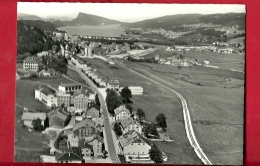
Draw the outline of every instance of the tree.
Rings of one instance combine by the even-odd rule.
[[[49,126],[49,120],[47,116],[44,122],[44,129],[48,128]]]
[[[117,91],[110,89],[112,90],[108,90],[107,93],[106,102],[108,110],[109,113],[113,115],[111,116],[114,116],[114,109],[118,107],[122,104],[122,100],[120,96],[115,92]]]
[[[162,113],[160,114],[158,114],[155,119],[158,125],[164,129],[167,128],[167,124],[165,115]]]
[[[154,143],[149,151],[149,155],[151,159],[152,160],[156,163],[158,164],[159,163],[163,163],[163,158],[162,153],[158,147],[157,147]]]
[[[139,108],[138,107],[137,113],[136,113],[138,117],[139,121],[141,121],[145,119],[145,114],[143,110]]]
[[[130,103],[130,101],[131,103],[130,98],[132,98],[132,94],[131,90],[127,87],[124,87],[121,91],[121,93],[120,94],[123,100],[123,103]]]
[[[35,131],[39,131],[39,132],[43,131],[44,128],[43,127],[41,123],[41,121],[38,117],[37,119],[32,121],[33,128]]]
[[[126,104],[125,107],[130,111],[131,115],[133,111],[133,108],[130,104]]]
[[[122,135],[122,133],[123,135],[122,130],[119,123],[115,123],[114,125],[114,129],[115,133],[118,137]]]
[[[158,132],[155,124],[153,123],[149,124],[148,124],[144,126],[143,130],[144,134],[147,138],[152,137],[157,137],[158,138],[159,137],[159,133]]]
[[[97,93],[95,96],[95,99],[96,105],[101,106],[98,95]]]

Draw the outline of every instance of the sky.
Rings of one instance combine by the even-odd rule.
[[[205,4],[145,4],[107,3],[56,3],[22,2],[18,2],[18,6],[17,9],[18,13],[24,13],[29,14],[36,15],[43,18],[50,16],[67,16],[75,19],[80,11],[87,14],[91,14],[108,18],[124,22],[135,22],[167,15],[184,14],[191,14],[195,13],[202,14],[227,13],[229,12],[240,13],[245,13],[245,5],[227,5]]]

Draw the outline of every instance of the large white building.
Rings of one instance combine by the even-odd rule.
[[[28,58],[24,59],[23,64],[23,69],[26,70],[35,71],[35,72],[39,71],[39,67],[41,62],[41,59],[38,57],[26,57]]]
[[[138,86],[131,86],[127,87],[131,90],[132,95],[143,95],[143,88]]]
[[[124,155],[126,162],[131,163],[153,163],[153,162],[150,158],[149,152],[151,148],[151,145],[148,140],[143,137],[138,133],[134,131],[131,131],[119,137],[118,152],[120,154]]]
[[[57,98],[55,93],[57,93],[54,90],[48,87],[41,87],[40,85],[39,89],[36,89],[35,92],[35,99],[37,99],[42,102],[48,107],[57,106]]]

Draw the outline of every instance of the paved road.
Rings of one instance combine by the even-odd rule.
[[[113,139],[110,126],[109,117],[107,108],[105,104],[105,100],[95,84],[84,74],[79,70],[81,69],[76,68],[73,65],[69,64],[69,67],[73,69],[75,69],[76,72],[91,86],[94,91],[98,94],[101,105],[101,108],[104,119],[104,129],[107,141],[107,144],[109,155],[113,163],[120,163],[120,162],[117,155]]]
[[[120,63],[116,63],[119,65],[136,74],[140,75],[140,76],[145,78],[167,89],[177,95],[180,99],[182,103],[183,111],[185,126],[187,137],[190,143],[198,157],[199,157],[204,164],[208,165],[212,165],[212,164],[203,151],[198,143],[193,130],[192,123],[190,117],[190,115],[186,100],[185,99],[182,95],[173,89],[146,76],[136,71],[126,67]]]

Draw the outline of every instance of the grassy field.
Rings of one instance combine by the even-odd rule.
[[[168,131],[174,140],[174,142],[168,143],[158,142],[154,142],[168,155],[168,161],[165,163],[180,163],[180,153],[182,153],[182,162],[187,164],[190,163],[194,163],[201,164],[201,162],[193,150],[187,151],[181,150],[189,144],[186,136],[184,127],[182,110],[180,100],[173,94],[169,92],[165,89],[152,82],[145,79],[117,65],[111,65],[101,60],[97,59],[88,60],[90,61],[92,67],[96,68],[99,72],[108,77],[117,77],[120,83],[120,87],[131,86],[142,86],[144,89],[144,96],[133,96],[133,106],[135,110],[139,108],[143,109],[146,115],[146,119],[149,121],[154,121],[155,117],[160,113],[164,113],[167,117]],[[119,69],[111,69],[110,66],[115,66]]]
[[[186,99],[189,107],[194,128],[194,131],[199,143],[211,161],[215,164],[242,164],[243,154],[243,142],[244,108],[244,74],[227,70],[223,70],[199,67],[192,67],[192,69],[184,68],[179,69],[177,68],[154,64],[140,63],[132,63],[128,62],[127,66],[136,70],[180,92]],[[198,81],[201,85],[197,85]]]

